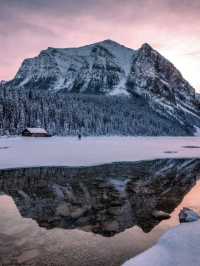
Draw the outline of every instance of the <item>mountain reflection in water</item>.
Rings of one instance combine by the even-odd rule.
[[[155,218],[152,214],[154,210],[160,210],[170,213],[180,204],[183,198],[195,184],[200,172],[200,160],[173,159],[138,162],[116,163],[87,167],[48,167],[6,170],[0,170],[0,191],[12,197],[21,215],[26,218],[31,218],[37,222],[40,227],[44,227],[48,229],[56,228],[73,229],[80,229],[105,236],[112,236],[136,225],[142,229],[146,233],[151,231],[160,221]]]

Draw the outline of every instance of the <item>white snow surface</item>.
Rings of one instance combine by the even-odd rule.
[[[149,160],[163,158],[200,158],[200,137],[83,137],[81,141],[76,137],[57,137],[45,138],[23,137],[0,137],[0,169],[23,167],[50,166],[86,166],[123,161],[130,161]],[[188,148],[184,148],[184,146],[189,146]],[[193,149],[189,147],[194,145]]]
[[[157,244],[148,250],[123,264],[123,266],[200,266],[200,256],[199,252],[200,244],[200,221],[189,223],[179,225],[173,229],[170,230],[162,236]]]
[[[126,76],[129,74],[133,57],[136,52],[135,50],[126,47],[118,43],[111,40],[104,40],[104,41],[88,45],[82,47],[72,48],[56,48],[57,51],[61,52],[63,56],[67,57],[72,56],[79,56],[88,57],[91,55],[91,51],[95,46],[99,45],[107,49],[113,55],[114,55],[117,62],[120,66],[125,72]],[[48,50],[50,51],[55,48],[49,48]]]

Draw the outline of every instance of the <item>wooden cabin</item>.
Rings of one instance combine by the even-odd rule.
[[[50,137],[50,136],[46,130],[42,128],[27,128],[23,130],[22,135],[22,136],[31,137]]]

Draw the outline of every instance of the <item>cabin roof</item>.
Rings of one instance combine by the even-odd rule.
[[[46,130],[42,128],[27,128],[24,130],[28,130],[30,133],[35,134],[39,133],[48,134]]]

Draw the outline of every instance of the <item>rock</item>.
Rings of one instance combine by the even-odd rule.
[[[193,222],[194,222],[200,219],[200,215],[196,213],[196,212],[189,208],[184,208],[180,211],[179,215],[179,219],[180,223]]]
[[[169,219],[171,217],[170,214],[166,213],[166,212],[158,210],[154,210],[152,213],[152,216],[157,219],[160,220]]]

